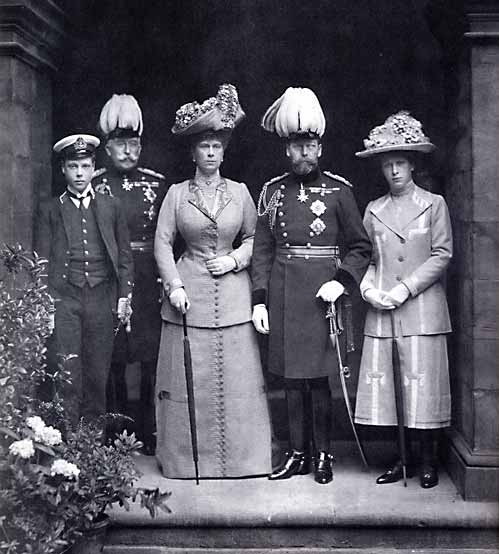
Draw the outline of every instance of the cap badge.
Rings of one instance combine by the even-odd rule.
[[[78,137],[75,143],[74,142],[74,147],[75,151],[83,151],[87,149],[87,142],[82,138],[84,137]]]

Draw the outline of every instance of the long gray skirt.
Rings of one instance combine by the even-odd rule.
[[[271,434],[268,407],[256,336],[252,323],[248,323],[217,329],[188,327],[192,358],[200,476],[212,478],[252,476],[269,474],[271,470]],[[156,456],[165,476],[171,478],[193,478],[195,474],[193,464],[184,365],[182,326],[163,321],[162,333],[157,370],[156,395],[157,445]]]
[[[408,428],[430,429],[450,426],[451,402],[446,339],[446,335],[423,335],[417,336],[398,337],[397,342],[400,358],[404,405],[404,423]],[[360,369],[356,402],[355,421],[360,424],[388,426],[397,424],[392,362],[392,338],[380,338],[365,336]]]

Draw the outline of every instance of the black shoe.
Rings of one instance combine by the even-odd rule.
[[[332,466],[334,459],[332,455],[324,451],[320,451],[317,455],[314,461],[314,479],[317,483],[322,484],[327,484],[333,480],[333,473]]]
[[[304,475],[309,473],[309,463],[308,456],[303,452],[292,450],[292,453],[286,453],[286,460],[275,470],[268,476],[268,480],[274,480],[287,479],[295,475]]]
[[[434,487],[439,484],[438,471],[435,465],[427,464],[423,464],[420,469],[420,483],[421,487],[426,489]]]
[[[403,470],[402,463],[399,459],[393,466],[384,473],[377,478],[376,481],[377,484],[385,484],[394,483],[399,481],[403,479]],[[406,466],[406,474],[408,478],[413,477],[414,475],[414,467],[410,464]]]

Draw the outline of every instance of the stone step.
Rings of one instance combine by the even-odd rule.
[[[408,549],[376,548],[368,547],[360,549],[341,548],[337,549],[323,548],[310,548],[306,547],[288,548],[246,549],[242,550],[238,548],[221,549],[217,548],[212,549],[198,548],[154,547],[132,547],[106,546],[104,549],[104,554],[329,554],[333,552],[335,554],[435,554],[438,552],[440,554],[496,554],[498,549],[478,549],[474,548],[468,549],[459,548],[443,549],[439,548],[435,549]]]

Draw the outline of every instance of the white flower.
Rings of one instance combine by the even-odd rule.
[[[60,431],[51,426],[45,426],[47,427],[39,428],[35,429],[35,440],[44,444],[48,446],[54,446],[60,444],[62,441],[62,437]]]
[[[78,478],[80,470],[76,465],[63,459],[58,459],[53,462],[51,469],[51,475],[53,476],[57,474],[62,475],[68,478]]]
[[[24,440],[19,440],[12,443],[9,447],[9,452],[14,455],[16,455],[24,459],[28,459],[35,454],[35,450],[31,439],[22,439]]]
[[[38,429],[45,428],[45,423],[41,417],[37,416],[32,416],[27,418],[26,422],[28,427],[32,429],[35,433]]]

